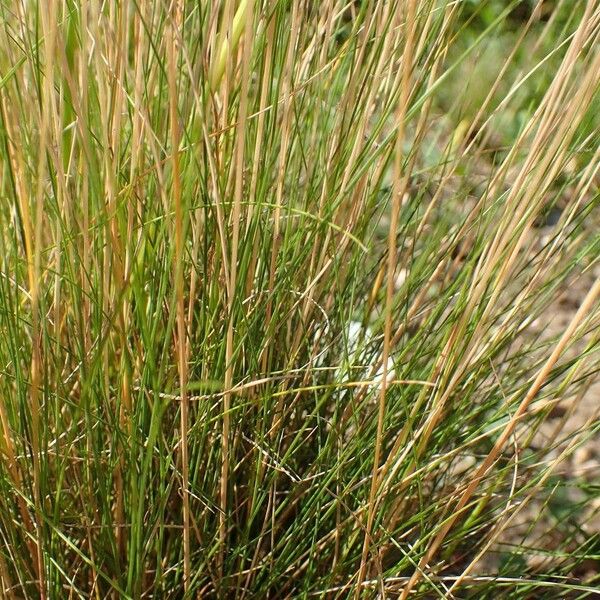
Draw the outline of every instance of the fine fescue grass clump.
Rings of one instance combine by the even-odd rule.
[[[567,398],[573,415],[600,367],[598,236],[600,1],[535,2],[228,0],[221,2],[146,1],[2,0],[0,44],[0,594],[4,598],[591,598],[598,583],[598,478],[568,478],[561,465],[600,429],[596,413],[575,429],[557,425],[549,437],[536,434]],[[545,329],[559,297],[579,282],[588,286],[562,330]]]

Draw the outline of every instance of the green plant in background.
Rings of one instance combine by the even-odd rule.
[[[599,367],[598,190],[599,1],[586,0],[573,9],[568,2],[333,1],[108,2],[1,2],[0,83],[0,596],[10,598],[308,598],[387,597],[522,598],[591,597],[598,582],[595,480],[562,477],[561,464],[599,432],[596,413],[575,428],[563,426],[587,393]],[[586,288],[563,327],[539,330],[567,286]],[[566,398],[573,401],[561,422],[552,415]],[[507,542],[506,533],[524,518],[529,526]]]

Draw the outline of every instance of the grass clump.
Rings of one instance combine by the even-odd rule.
[[[599,342],[598,127],[600,3],[413,0],[401,3],[228,0],[221,2],[1,2],[0,108],[0,594],[7,598],[375,598],[590,598],[598,581],[597,474],[566,477],[563,465],[599,431],[594,411],[575,428],[567,426],[600,367]],[[561,327],[547,325],[558,298],[584,290]],[[555,413],[569,398],[571,403],[559,422]]]

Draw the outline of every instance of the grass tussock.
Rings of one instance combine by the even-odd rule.
[[[582,444],[598,435],[597,412],[576,428],[566,426],[600,369],[598,255],[600,1],[278,1],[267,0],[100,2],[1,0],[0,9],[0,594],[1,598],[591,598],[599,581],[598,474],[568,478],[563,467]],[[578,284],[586,291],[560,330],[547,327],[557,299]],[[572,405],[558,422],[555,410],[568,398]],[[552,435],[537,435],[551,421]]]

